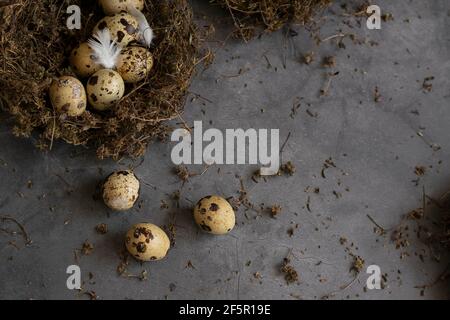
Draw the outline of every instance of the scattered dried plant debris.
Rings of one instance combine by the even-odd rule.
[[[103,235],[107,233],[108,232],[108,228],[107,224],[103,223],[99,224],[95,227],[96,232]]]
[[[357,255],[354,255],[353,258],[354,258],[350,271],[352,271],[358,274],[363,270],[365,264],[365,260],[361,257]]]
[[[160,209],[169,209],[169,205],[165,200],[161,200],[160,205]]]
[[[120,262],[116,269],[118,274],[121,276],[127,273],[127,268],[129,264],[129,255],[125,248],[123,249],[119,256],[120,258]]]
[[[328,72],[326,75],[326,81],[324,86],[321,90],[320,88],[320,96],[327,96],[329,92],[331,86],[332,80],[335,77],[341,72],[337,71],[335,72]]]
[[[321,174],[322,178],[326,179],[325,171],[330,168],[336,168],[336,166],[332,158],[331,157],[327,159],[326,159],[323,164],[322,171],[321,169]]]
[[[248,193],[246,190],[243,179],[241,177],[237,176],[239,180],[240,184],[239,194],[238,198],[234,197],[231,197],[227,199],[232,205],[235,210],[237,210],[241,205],[245,207],[247,209],[252,210],[259,214],[263,214],[264,208],[260,209],[250,201],[248,197]]]
[[[299,281],[299,277],[297,272],[294,267],[293,268],[290,264],[290,259],[288,258],[284,258],[281,268],[281,271],[284,275],[285,280],[288,285]]]
[[[66,62],[70,52],[78,43],[86,41],[90,34],[86,32],[74,32],[66,27],[66,15],[61,13],[61,5],[58,1],[48,0],[37,1],[21,0],[17,4],[4,6],[0,10],[0,35],[1,33],[0,68],[0,106],[12,115],[15,124],[12,130],[16,136],[29,137],[35,132],[39,133],[38,147],[42,149],[50,149],[54,141],[61,140],[73,145],[82,145],[94,147],[99,158],[112,158],[117,160],[124,156],[142,156],[149,142],[156,140],[165,140],[170,130],[164,122],[181,117],[188,89],[197,64],[202,60],[199,51],[201,34],[195,25],[191,8],[187,0],[161,1],[148,1],[144,11],[156,33],[152,54],[157,62],[146,80],[127,93],[119,103],[109,112],[95,112],[88,110],[82,116],[74,118],[55,114],[48,97],[47,91],[53,79],[62,75],[73,75]],[[81,6],[82,12],[90,14],[82,30],[92,30],[96,22],[103,18],[103,14],[95,1],[73,0],[70,4]]]
[[[319,10],[324,8],[330,4],[332,0],[274,0],[270,1],[260,0],[215,0],[213,1],[225,7],[229,12],[234,22],[236,28],[235,35],[244,39],[248,40],[255,36],[256,31],[261,28],[270,31],[276,31],[289,22],[298,23],[303,25],[311,22],[314,16]],[[296,35],[296,31],[290,28],[288,33],[291,37]]]
[[[270,213],[272,217],[272,218],[276,218],[281,212],[282,211],[282,207],[279,205],[274,205],[270,207],[268,207],[269,214]]]
[[[180,165],[175,168],[175,173],[178,177],[183,183],[188,181],[191,176],[191,174],[185,166]]]
[[[441,255],[450,253],[450,191],[436,199],[428,196],[423,189],[422,200],[422,206],[411,211],[404,215],[399,224],[392,232],[392,239],[397,249],[402,249],[408,247],[411,242],[411,235],[415,235],[416,239],[423,243],[430,249],[429,254],[431,259],[437,261],[441,261]],[[408,252],[401,252],[401,257],[410,256]],[[422,253],[421,260],[425,259]]]
[[[172,249],[176,244],[176,236],[177,230],[176,226],[174,222],[170,222],[168,225],[163,228],[166,232],[168,235],[171,245]]]
[[[380,235],[380,236],[384,236],[387,232],[387,230],[379,224],[373,219],[371,215],[367,214],[368,219],[375,225],[374,232]]]
[[[378,87],[377,85],[374,90],[374,102],[377,103],[381,102],[382,97]]]
[[[130,256],[128,252],[125,248],[123,248],[119,255],[120,259],[119,265],[118,265],[116,269],[119,276],[126,278],[135,278],[141,280],[139,281],[144,281],[148,280],[148,274],[147,270],[143,270],[138,274],[133,274],[128,271],[129,262],[129,258]]]
[[[417,176],[424,176],[426,172],[426,167],[424,166],[416,166],[414,172]]]
[[[297,229],[299,228],[299,224],[295,224],[295,225],[291,227],[287,230],[287,235],[288,233],[289,237],[292,237]]]
[[[307,65],[310,65],[313,61],[314,63],[314,52],[309,52],[305,54],[304,54],[302,58],[302,62]]]
[[[322,62],[323,67],[329,68],[333,68],[336,67],[336,58],[333,56],[328,56],[323,59],[323,64]]]
[[[393,21],[394,19],[394,17],[392,13],[387,12],[383,14],[382,15],[381,17],[384,22],[386,22]]]
[[[89,290],[91,291],[84,291],[82,292],[83,294],[88,296],[90,300],[98,300],[99,297],[98,296],[95,291]]]
[[[290,161],[289,161],[280,166],[279,175],[281,174],[285,174],[291,176],[292,176],[295,174],[296,170],[296,168],[294,164]]]
[[[15,224],[20,230],[20,234],[23,236],[25,243],[26,246],[28,246],[32,244],[33,242],[29,236],[26,230],[22,224],[14,218],[9,216],[0,216],[0,221],[3,223],[7,222],[11,222]],[[8,233],[12,234],[16,234],[17,233],[8,231]],[[7,231],[6,229],[0,229],[0,230]]]
[[[431,77],[426,77],[423,82],[422,87],[424,92],[431,92],[433,88],[433,86],[432,81],[436,78],[433,76],[429,76]]]
[[[94,248],[93,244],[91,244],[87,239],[83,244],[81,250],[80,250],[83,255],[89,255],[93,252]]]

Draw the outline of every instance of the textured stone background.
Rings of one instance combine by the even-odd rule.
[[[322,39],[341,31],[350,32],[377,42],[376,46],[354,44],[346,38],[346,49],[338,49],[334,40],[317,47],[306,31],[296,27],[298,36],[288,38],[280,31],[246,43],[235,40],[209,42],[216,54],[216,60],[210,68],[198,74],[190,90],[209,100],[198,99],[187,103],[184,119],[190,124],[195,120],[203,120],[205,127],[224,128],[280,128],[282,142],[291,133],[283,154],[283,161],[290,160],[297,166],[297,173],[292,177],[279,177],[255,184],[249,179],[256,166],[219,166],[211,167],[203,176],[191,178],[182,188],[181,208],[160,209],[160,203],[183,185],[174,174],[170,156],[171,144],[153,144],[136,172],[142,180],[158,188],[142,185],[142,206],[125,213],[110,212],[101,202],[92,200],[96,184],[112,170],[140,163],[97,161],[91,151],[56,144],[52,152],[42,153],[33,147],[33,142],[14,138],[5,123],[0,126],[0,214],[12,216],[23,223],[33,241],[31,246],[25,248],[21,237],[0,232],[0,299],[84,299],[89,297],[66,289],[66,266],[76,263],[73,252],[87,239],[96,247],[91,255],[78,258],[86,291],[94,290],[101,299],[179,299],[183,298],[254,299],[314,299],[338,290],[333,298],[395,299],[408,298],[448,298],[448,289],[443,283],[427,290],[423,297],[415,286],[432,282],[444,269],[448,260],[436,263],[427,258],[422,262],[416,254],[429,254],[426,247],[416,243],[404,250],[411,255],[403,260],[388,237],[377,237],[367,214],[387,228],[395,226],[403,214],[420,205],[423,185],[429,195],[438,196],[450,186],[450,138],[450,77],[450,3],[445,0],[423,1],[394,1],[378,0],[377,4],[394,16],[395,20],[383,24],[381,31],[370,31],[364,27],[351,29],[330,12],[325,13],[321,35]],[[242,175],[252,203],[279,204],[284,208],[277,219],[249,211],[246,219],[244,209],[237,213],[238,226],[228,236],[216,237],[198,232],[188,208],[202,196],[213,193],[235,197],[240,187],[236,175]],[[133,223],[148,221],[161,225],[167,224],[175,213],[178,242],[164,261],[142,265],[132,260],[129,272],[148,271],[148,281],[118,277],[116,272],[124,234]],[[355,245],[351,250],[365,259],[366,265],[377,264],[388,277],[383,290],[364,291],[367,275],[363,271],[351,287],[339,292],[340,287],[351,282],[353,277],[349,270],[353,260],[338,241],[342,236]],[[200,24],[215,22],[217,40],[224,40],[233,27],[222,9],[208,7],[208,1],[193,2]],[[328,96],[320,97],[319,90],[324,86],[326,70],[319,63],[326,55],[336,55],[338,76],[333,79]],[[281,262],[292,248],[292,264],[299,273],[301,282],[287,286],[279,270]],[[309,66],[299,63],[300,56],[308,51],[316,52],[316,62]],[[326,180],[320,176],[323,164],[330,156],[338,168],[326,170]],[[432,92],[424,94],[421,83],[427,76],[434,76]],[[414,169],[418,165],[427,166],[427,171],[416,187]],[[109,233],[99,236],[93,228],[100,223],[108,223]],[[293,103],[302,96],[301,105],[294,117],[290,116]],[[382,97],[380,103],[374,103],[373,92],[377,85]],[[300,225],[291,238],[287,232],[292,223]],[[320,188],[320,194],[304,192],[308,188]],[[202,172],[203,166],[190,166],[192,172]],[[431,142],[441,146],[438,152],[429,147]],[[304,207],[309,196],[311,213]],[[254,272],[260,272],[261,279],[254,279]],[[12,224],[2,224],[2,228],[13,228]],[[189,260],[195,268],[185,268]],[[29,180],[33,182],[32,188],[26,187]],[[338,200],[333,191],[342,193]],[[311,118],[307,111],[318,115]]]

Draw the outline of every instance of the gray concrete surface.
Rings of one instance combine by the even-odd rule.
[[[279,177],[255,183],[249,178],[256,167],[242,165],[213,167],[201,176],[192,178],[182,189],[181,209],[175,209],[167,196],[183,185],[174,174],[170,158],[171,144],[156,143],[149,148],[144,161],[135,171],[142,180],[158,188],[143,186],[141,207],[124,213],[110,212],[101,202],[92,200],[96,185],[110,171],[133,164],[129,159],[118,163],[96,160],[91,151],[57,143],[51,153],[42,153],[33,147],[32,141],[13,138],[6,123],[1,125],[0,172],[0,215],[9,215],[22,222],[34,243],[26,248],[21,236],[0,232],[0,299],[87,299],[88,296],[66,289],[67,265],[77,264],[81,267],[85,291],[95,291],[100,299],[316,299],[334,291],[333,299],[436,299],[448,298],[448,286],[440,284],[426,290],[423,297],[415,286],[433,282],[446,266],[447,258],[438,263],[426,258],[423,263],[416,254],[428,254],[427,248],[416,242],[404,250],[396,250],[388,236],[381,237],[374,233],[368,214],[386,228],[396,226],[403,214],[420,205],[423,185],[428,194],[436,196],[448,189],[450,182],[449,158],[450,154],[450,80],[450,3],[445,0],[423,1],[395,1],[377,0],[377,4],[394,16],[394,21],[383,23],[381,31],[370,31],[364,27],[351,29],[330,12],[326,13],[320,33],[325,38],[338,32],[351,32],[377,42],[376,46],[353,44],[349,38],[345,40],[346,49],[338,49],[334,40],[317,46],[307,32],[296,26],[299,35],[286,39],[282,31],[265,35],[246,44],[236,40],[228,40],[224,45],[211,41],[217,57],[214,64],[195,78],[191,91],[200,94],[211,102],[198,99],[187,103],[184,118],[190,125],[195,120],[203,120],[206,127],[225,128],[280,128],[282,142],[291,133],[283,154],[283,161],[293,161],[298,171],[293,177]],[[237,212],[238,226],[227,236],[215,237],[199,232],[187,208],[204,195],[214,193],[235,197],[240,187],[236,175],[242,176],[252,203],[281,204],[282,212],[277,219],[244,211]],[[148,281],[119,277],[116,272],[124,234],[132,223],[148,221],[161,225],[167,224],[176,213],[177,243],[165,260],[156,263],[140,264],[131,260],[129,271],[137,274],[145,269],[148,273]],[[342,236],[354,245],[350,251],[365,258],[366,266],[376,263],[387,276],[384,290],[364,290],[367,275],[364,270],[346,290],[338,290],[352,281],[351,256],[338,241]],[[232,27],[220,9],[207,7],[207,1],[193,1],[197,16],[216,22],[216,40],[224,40]],[[324,86],[326,70],[319,64],[325,55],[336,55],[338,76],[333,79],[327,96],[319,97],[319,90]],[[291,249],[293,254],[291,263],[300,274],[299,284],[286,285],[279,265]],[[96,247],[91,255],[74,258],[74,250],[81,247],[86,239]],[[299,63],[299,56],[308,51],[316,52],[316,62],[309,66]],[[419,164],[429,169],[416,187],[414,169]],[[434,76],[432,93],[422,92],[422,81],[429,76]],[[331,156],[337,167],[327,170],[325,179],[320,175],[323,164]],[[106,235],[98,235],[93,228],[100,223],[106,223],[110,229]],[[302,96],[301,106],[294,116],[290,116],[293,103]],[[373,91],[377,85],[382,97],[379,103],[374,102]],[[287,232],[292,223],[300,225],[291,238]],[[161,200],[169,201],[170,209],[160,209]],[[190,171],[201,173],[203,166],[189,166]],[[320,188],[320,194],[304,191],[308,188]],[[435,152],[429,143],[437,144],[442,148]],[[2,228],[15,229],[13,224],[2,224]],[[309,196],[311,213],[304,206]],[[401,252],[408,252],[410,256],[400,260]],[[340,192],[343,196],[337,199],[333,191]],[[186,268],[189,260],[195,268]],[[240,69],[245,70],[242,75],[236,76]],[[311,118],[307,111],[318,115]],[[258,271],[261,279],[253,277]]]

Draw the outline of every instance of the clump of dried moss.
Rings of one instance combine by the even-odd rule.
[[[443,250],[450,253],[450,192],[444,193],[444,195],[437,199],[432,198],[424,193],[422,207],[413,210],[403,217],[402,222],[393,230],[392,237],[398,249],[410,246],[410,234],[414,232],[418,239],[427,245],[431,250],[431,257],[439,261]]]
[[[199,43],[190,6],[186,0],[170,0],[147,1],[144,12],[155,31],[156,38],[151,49],[156,63],[148,78],[143,82],[128,87],[125,96],[112,111],[102,113],[90,110],[77,118],[69,118],[55,114],[48,98],[48,88],[53,78],[63,75],[72,75],[68,61],[69,54],[76,44],[89,38],[94,25],[104,15],[94,1],[73,0],[70,4],[80,5],[82,15],[82,30],[69,30],[66,25],[68,2],[61,0],[14,0],[0,5],[0,107],[12,115],[15,123],[13,131],[16,136],[29,137],[36,131],[40,133],[39,148],[50,149],[54,141],[61,139],[72,145],[96,146],[98,158],[111,157],[117,159],[125,155],[139,156],[144,153],[149,141],[166,136],[168,128],[164,125],[164,121],[179,117],[182,112],[188,87],[198,60],[198,51]]]
[[[331,3],[331,0],[274,0],[270,1],[262,0],[216,0],[214,1],[227,8],[234,20],[237,30],[237,34],[241,37],[247,40],[253,37],[256,30],[261,27],[269,31],[275,31],[279,29],[284,25],[289,22],[304,24],[308,23],[317,11],[324,8]]]

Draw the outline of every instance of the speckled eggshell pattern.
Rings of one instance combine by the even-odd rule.
[[[140,185],[139,181],[136,177],[133,172],[129,171],[119,171],[112,174],[108,177],[103,185],[103,199],[105,204],[110,208],[114,210],[121,211],[131,209],[139,197],[139,193]]]
[[[148,223],[140,223],[135,225],[127,232],[125,242],[126,247],[130,254],[137,259],[143,261],[154,261],[159,260],[165,257],[170,247],[170,239],[164,231],[156,225]]]
[[[227,200],[219,196],[208,196],[201,199],[194,208],[194,218],[196,223],[206,232],[219,235],[229,233],[235,225],[235,214],[233,209]]]
[[[99,3],[103,10],[105,14],[110,15],[114,14],[119,13],[122,11],[126,11],[128,5],[133,5],[137,10],[142,11],[144,7],[144,0],[99,0]]]
[[[112,16],[108,16],[99,21],[97,25],[94,28],[93,32],[94,34],[103,29],[108,28],[111,34],[111,39],[115,39],[120,46],[125,47],[132,41],[137,41],[138,31],[138,22],[136,18],[129,14],[125,12],[121,12]]]
[[[49,89],[49,93],[50,99],[54,109],[58,112],[67,114],[69,116],[78,116],[85,112],[86,108],[86,92],[82,83],[77,79],[73,77],[69,76],[62,76],[52,82]]]
[[[97,72],[90,77],[87,83],[87,94],[89,103],[97,110],[101,111],[109,109],[123,97],[125,90],[125,85],[123,80],[119,73],[113,70],[109,69],[102,69]]]
[[[70,63],[73,70],[80,78],[85,78],[90,76],[101,69],[102,67],[94,61],[94,53],[92,49],[87,42],[85,42],[80,44],[72,50],[70,57]]]
[[[144,79],[153,67],[153,57],[150,51],[142,47],[132,46],[124,49],[121,53],[118,60],[117,66],[117,70],[121,75],[125,82],[130,83],[135,83],[140,81]]]

